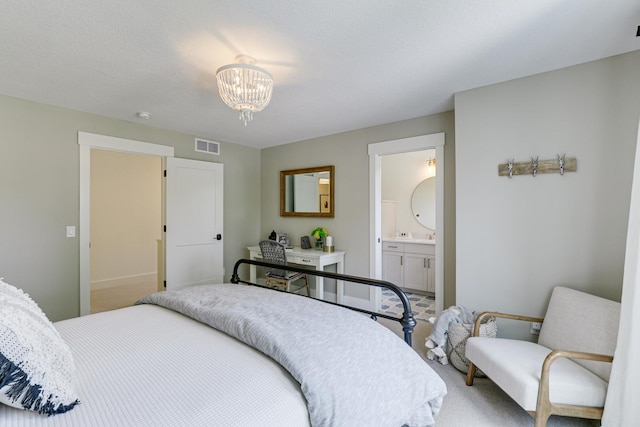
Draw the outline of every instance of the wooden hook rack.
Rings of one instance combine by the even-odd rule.
[[[498,172],[499,176],[528,175],[534,176],[537,174],[557,173],[562,174],[565,172],[577,172],[577,158],[565,158],[562,170],[560,164],[560,157],[555,159],[543,160],[536,161],[537,160],[532,158],[532,160],[523,162],[512,162],[503,163],[498,165]],[[534,161],[537,162],[537,167],[534,174]],[[509,170],[511,164],[511,175]]]

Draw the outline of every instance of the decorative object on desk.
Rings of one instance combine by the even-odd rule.
[[[542,160],[538,160],[538,157],[532,157],[530,161],[520,162],[516,162],[512,159],[508,159],[506,163],[498,164],[498,175],[510,177],[516,175],[528,175],[537,176],[537,174],[559,173],[562,177],[567,172],[577,172],[577,158],[568,158],[563,154],[562,156],[558,155],[555,159]]]
[[[309,236],[302,236],[301,239],[301,248],[304,249],[311,249],[312,246],[311,245],[310,241]]]
[[[289,247],[289,242],[288,235],[285,233],[281,234],[278,234],[278,239],[277,241],[282,244],[286,246],[284,247]]]
[[[333,252],[334,250],[333,240],[332,236],[326,236],[325,241],[325,243],[323,249],[324,252]]]
[[[275,240],[273,241],[277,240],[277,234],[274,229],[267,238],[270,240]]]
[[[323,238],[327,236],[327,234],[328,234],[326,229],[322,227],[318,227],[311,231],[311,236],[315,238],[316,239],[315,248],[319,250],[323,248]]]

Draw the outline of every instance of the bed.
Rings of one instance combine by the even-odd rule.
[[[52,361],[56,373],[69,371],[69,390],[55,390],[68,401],[34,405],[28,410],[7,406],[7,396],[0,406],[0,425],[8,427],[57,426],[321,426],[414,426],[433,425],[446,391],[445,383],[410,347],[387,328],[372,320],[376,313],[350,310],[310,298],[251,285],[239,277],[238,269],[241,264],[271,265],[260,261],[241,260],[235,265],[232,283],[191,287],[180,291],[161,292],[144,298],[132,307],[57,322],[50,327],[38,317],[44,313],[20,299],[28,296],[6,286],[0,288],[0,340],[7,336],[13,313],[24,308],[43,331],[39,342],[51,340],[44,358],[58,345],[72,356]],[[389,283],[333,273],[305,271],[309,274],[392,289],[407,307],[401,319],[389,317],[401,323],[409,344],[414,324],[406,297],[397,287]],[[8,388],[7,364],[0,358],[0,403]],[[59,394],[45,393],[50,398]]]

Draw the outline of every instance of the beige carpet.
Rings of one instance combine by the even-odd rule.
[[[157,291],[157,282],[151,282],[143,283],[119,286],[97,290],[92,290],[90,295],[91,313],[97,313],[131,306],[139,299]]]
[[[436,418],[436,427],[490,427],[533,426],[533,418],[510,398],[488,378],[478,378],[474,381],[474,385],[470,387],[465,385],[465,374],[459,371],[451,365],[444,366],[439,363],[427,359],[426,355],[425,338],[431,333],[431,324],[427,322],[417,322],[412,339],[412,346],[416,351],[443,379],[447,385],[448,393],[444,400],[442,410]],[[564,417],[552,416],[547,425],[551,427],[591,427],[601,425],[598,421]],[[380,318],[377,320],[402,337],[402,329],[399,323]]]

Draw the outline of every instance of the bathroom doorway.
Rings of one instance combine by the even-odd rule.
[[[436,207],[435,212],[435,229],[427,227],[421,237],[428,240],[434,236],[429,230],[436,231],[437,241],[444,242],[444,211],[443,207],[444,193],[443,177],[444,173],[444,133],[433,134],[369,144],[368,149],[370,160],[370,210],[371,236],[370,253],[371,277],[383,279],[383,240],[387,239],[383,236],[383,200],[382,193],[383,179],[382,169],[384,156],[406,153],[425,152],[429,150],[435,153],[434,161],[438,168],[435,178]],[[443,244],[433,244],[433,264],[435,268],[433,272],[433,289],[435,296],[435,312],[440,313],[443,308],[443,279],[444,257]],[[393,237],[395,237],[395,232],[408,234],[400,237],[409,237],[410,231],[393,230]],[[412,251],[414,242],[410,243]],[[381,301],[379,296],[375,301]],[[406,174],[405,170],[400,174]]]

